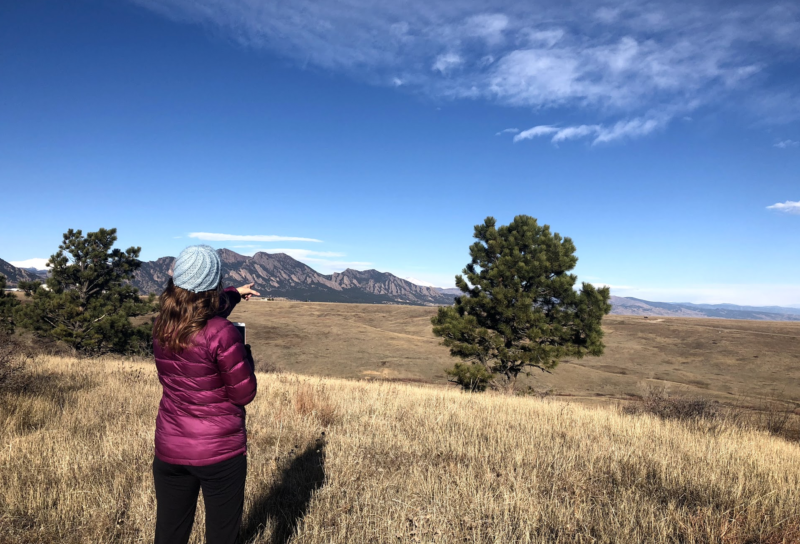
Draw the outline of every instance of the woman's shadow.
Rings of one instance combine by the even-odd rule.
[[[299,523],[305,514],[314,491],[322,487],[325,478],[324,467],[324,440],[320,439],[296,457],[281,474],[277,482],[272,486],[264,489],[254,502],[243,524],[240,542],[249,542],[271,523],[274,529],[269,544],[287,544]]]

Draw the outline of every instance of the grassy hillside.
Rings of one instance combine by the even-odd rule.
[[[800,447],[780,439],[720,423],[687,425],[559,401],[491,395],[467,395],[452,389],[385,382],[371,383],[280,374],[259,374],[259,395],[248,411],[250,454],[244,531],[249,543],[456,543],[573,542],[614,543],[665,542],[787,543],[800,541]],[[131,543],[151,540],[155,508],[150,469],[154,423],[160,391],[152,363],[41,357],[30,363],[36,374],[24,394],[0,394],[0,542]],[[200,524],[191,541],[202,543]]]
[[[680,318],[644,318],[637,316],[607,316],[604,321],[606,352],[601,358],[589,358],[560,365],[552,374],[536,373],[522,385],[585,399],[613,399],[641,393],[651,386],[668,388],[671,392],[720,400],[757,402],[763,398],[774,398],[797,403],[800,399],[800,323]],[[455,362],[431,332],[430,318],[436,309],[404,306],[277,302],[254,302],[238,305],[231,319],[248,323],[248,339],[262,364],[274,364],[291,372],[332,377],[363,378],[446,383],[444,369]]]

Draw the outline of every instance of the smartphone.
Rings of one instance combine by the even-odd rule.
[[[246,327],[245,323],[241,322],[232,322],[232,323],[237,330],[238,330],[242,337],[243,341],[243,343],[247,344],[246,335]]]

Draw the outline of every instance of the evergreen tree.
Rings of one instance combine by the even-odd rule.
[[[601,355],[603,351],[601,320],[611,310],[609,288],[598,289],[584,282],[580,291],[573,289],[578,277],[569,273],[576,265],[575,247],[572,240],[551,232],[548,225],[540,226],[535,218],[520,214],[509,225],[496,228],[496,220],[489,216],[483,224],[475,226],[474,237],[478,240],[468,248],[472,259],[463,272],[466,276],[456,275],[456,285],[464,294],[456,298],[454,306],[439,308],[438,313],[432,320],[434,335],[441,337],[452,354],[481,367],[459,364],[447,372],[465,389],[480,390],[493,378],[500,377],[512,390],[520,373],[535,368],[545,371],[553,369],[564,357],[582,358],[587,355]]]
[[[95,354],[109,352],[126,353],[145,349],[149,342],[150,324],[133,327],[130,318],[153,311],[152,298],[144,302],[129,282],[140,265],[138,258],[141,248],[131,247],[124,251],[112,247],[117,240],[116,229],[101,229],[83,236],[82,231],[70,229],[63,237],[59,250],[49,260],[50,275],[45,284],[39,281],[18,283],[32,301],[19,307],[15,314],[18,326],[29,329],[40,335],[63,341],[82,353]]]
[[[18,299],[13,294],[4,292],[7,283],[6,276],[0,275],[0,334],[7,334],[13,332],[14,328],[13,313],[15,309],[19,304]]]

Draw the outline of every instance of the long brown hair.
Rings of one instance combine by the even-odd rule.
[[[154,325],[153,336],[160,346],[173,352],[180,352],[189,346],[194,335],[204,328],[208,321],[218,313],[220,301],[221,282],[217,289],[196,293],[175,286],[171,277],[167,286],[159,298],[160,305],[159,314]]]

